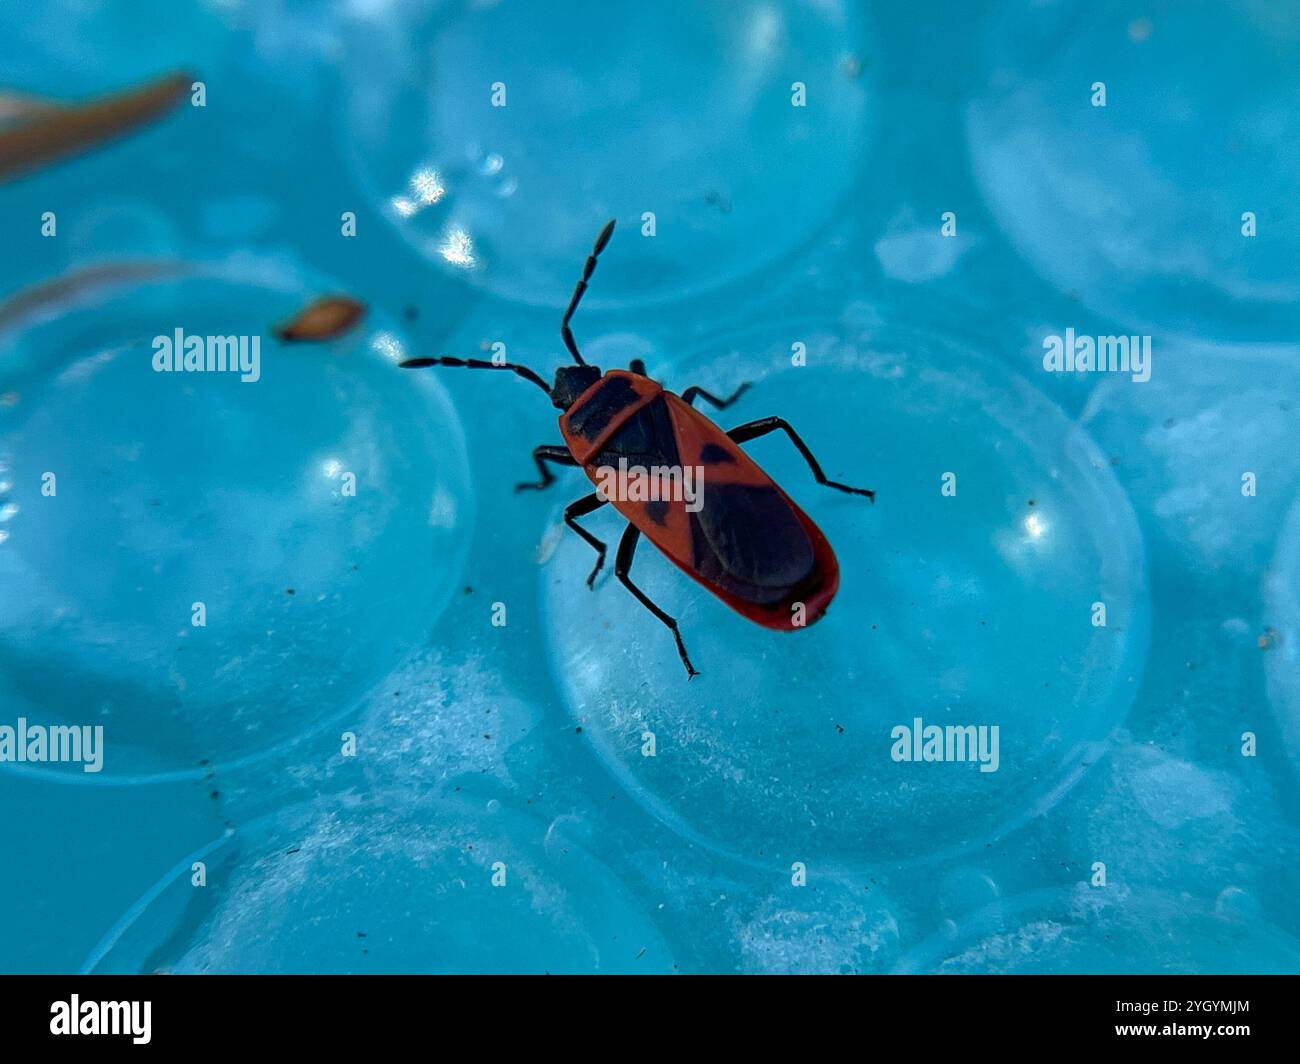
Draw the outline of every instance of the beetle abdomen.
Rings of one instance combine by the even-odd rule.
[[[692,532],[695,566],[703,577],[738,596],[761,606],[781,601],[811,575],[815,561],[814,549],[801,523],[784,497],[771,487],[715,482],[706,478],[703,485],[703,506],[694,516]]]

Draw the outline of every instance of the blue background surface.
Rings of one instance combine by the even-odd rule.
[[[206,83],[207,99],[105,148],[0,186],[0,721],[105,725],[105,768],[0,763],[0,971],[1175,972],[1300,970],[1297,762],[1300,757],[1300,258],[1295,252],[1300,11],[1269,3],[766,0],[709,4],[162,1],[0,7],[0,92],[71,102],[184,68]],[[721,423],[780,414],[797,427],[834,478],[875,488],[876,505],[822,490],[779,436],[749,448],[828,534],[843,567],[839,597],[818,626],[788,636],[748,625],[643,544],[636,578],[681,624],[701,676],[687,685],[668,635],[607,573],[587,591],[590,552],[559,519],[587,482],[571,470],[546,495],[514,495],[535,444],[559,442],[554,412],[532,388],[503,375],[394,368],[403,355],[509,356],[549,374],[562,360],[558,321],[592,239],[608,216],[620,223],[573,325],[588,359],[609,368],[639,357],[671,388],[754,386]],[[261,381],[152,373],[150,339],[175,330],[263,336]],[[918,718],[1000,726],[1001,767],[892,762],[890,729]],[[1152,379],[1045,373],[1042,340],[1065,332],[1152,336]],[[360,329],[327,345],[277,345],[269,331],[315,295],[348,292],[371,308]],[[587,524],[613,544],[619,523],[600,513]],[[191,602],[208,604],[207,628],[190,627]]]

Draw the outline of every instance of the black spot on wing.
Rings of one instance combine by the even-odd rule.
[[[645,503],[645,510],[650,519],[660,526],[664,526],[669,507],[669,503],[665,501],[659,500]]]
[[[588,440],[596,439],[602,433],[621,411],[638,398],[637,393],[631,381],[623,377],[609,377],[603,381],[601,387],[580,407],[569,416],[568,426],[571,432]]]
[[[672,422],[667,405],[661,396],[651,401],[621,424],[617,431],[606,441],[601,450],[591,461],[596,466],[617,466],[620,458],[625,459],[629,465],[641,465],[647,468],[656,465],[680,465],[680,459]]]
[[[703,486],[703,507],[692,518],[693,561],[700,575],[732,594],[760,605],[777,603],[812,574],[815,562],[814,548],[796,514],[786,500],[771,487],[710,483],[706,476]]]
[[[700,461],[707,465],[726,463],[735,464],[735,457],[727,450],[716,443],[708,443],[701,449]]]

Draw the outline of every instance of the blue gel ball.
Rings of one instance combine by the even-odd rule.
[[[624,251],[604,261],[591,307],[662,300],[749,274],[802,246],[835,217],[862,172],[874,137],[873,46],[856,5],[833,10],[784,0],[718,5],[596,5],[570,0],[539,5],[411,5],[393,13],[391,22],[350,36],[344,64],[344,146],[375,205],[415,248],[442,267],[511,300],[563,306],[600,226],[611,216],[620,220]]]
[[[887,971],[899,955],[900,929],[893,904],[875,891],[868,893],[861,884],[832,874],[824,876],[812,869],[804,887],[783,886],[749,909],[730,916],[733,949],[741,972],[757,974],[857,974]]]
[[[427,634],[458,578],[472,513],[459,423],[434,376],[401,373],[393,364],[402,342],[375,314],[333,343],[280,344],[270,332],[329,286],[304,282],[285,264],[233,259],[220,267],[174,270],[118,283],[86,275],[46,290],[25,312],[12,314],[0,335],[0,579],[0,703],[5,718],[105,726],[104,782],[202,770],[201,762],[222,766],[281,745],[341,713]],[[259,365],[248,372],[155,372],[159,336],[173,341],[176,328],[186,336],[241,336],[260,345]]]
[[[776,413],[795,426],[830,478],[877,490],[876,504],[820,486],[782,433],[745,447],[825,532],[839,557],[842,585],[825,618],[793,633],[764,630],[731,611],[642,540],[630,575],[645,593],[678,621],[699,676],[688,682],[668,630],[607,572],[590,592],[584,583],[595,553],[574,535],[566,535],[541,576],[553,665],[570,711],[612,773],[654,814],[682,835],[744,860],[763,863],[830,858],[850,865],[925,859],[974,847],[1050,806],[1099,754],[1131,702],[1145,653],[1148,604],[1142,545],[1130,506],[1089,437],[1027,383],[944,337],[909,330],[855,342],[802,322],[731,337],[713,362],[687,357],[691,379],[722,395],[749,379],[754,388],[717,419],[729,426]],[[976,763],[895,761],[897,727],[915,728],[931,726],[998,727],[997,770],[983,772]],[[584,522],[603,541],[615,545],[624,525],[606,508]],[[790,366],[794,343],[805,347],[806,366]]]
[[[1300,327],[1300,265],[1289,238],[1300,224],[1300,208],[1293,193],[1300,171],[1294,146],[1300,139],[1300,80],[1295,75],[1294,47],[1300,25],[1286,5],[1265,5],[1244,0],[1215,4],[1160,3],[1139,9],[1118,0],[1042,4],[1027,0],[1004,0],[988,19],[984,33],[987,89],[968,104],[967,123],[975,179],[1012,244],[1044,277],[1091,308],[1144,331],[1170,330],[1213,339],[1290,340]]]
[[[1294,770],[1300,762],[1300,498],[1296,499],[1279,537],[1275,556],[1266,580],[1267,626],[1262,638],[1269,697],[1281,731],[1289,764]]]
[[[189,869],[156,889],[157,898],[120,934],[95,966],[98,971],[164,970],[185,973],[261,972],[664,973],[674,967],[664,943],[623,884],[600,862],[572,844],[549,846],[547,824],[493,802],[477,806],[460,799],[441,800],[411,813],[406,797],[388,804],[381,793],[378,801],[317,802],[291,807],[240,830],[205,858],[209,872],[203,905],[185,907],[184,898],[194,896]]]
[[[1143,887],[1111,886],[1099,889],[1080,884],[1071,888],[1043,890],[997,903],[939,933],[908,954],[895,970],[904,973],[977,974],[1214,974],[1293,972],[1300,963],[1300,942],[1275,927],[1248,916],[1239,891],[1229,888],[1210,900]]]

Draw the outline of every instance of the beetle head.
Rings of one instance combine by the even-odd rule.
[[[553,386],[550,394],[554,406],[561,410],[567,410],[581,394],[598,381],[602,374],[598,367],[586,364],[574,366],[561,366],[556,372]]]

